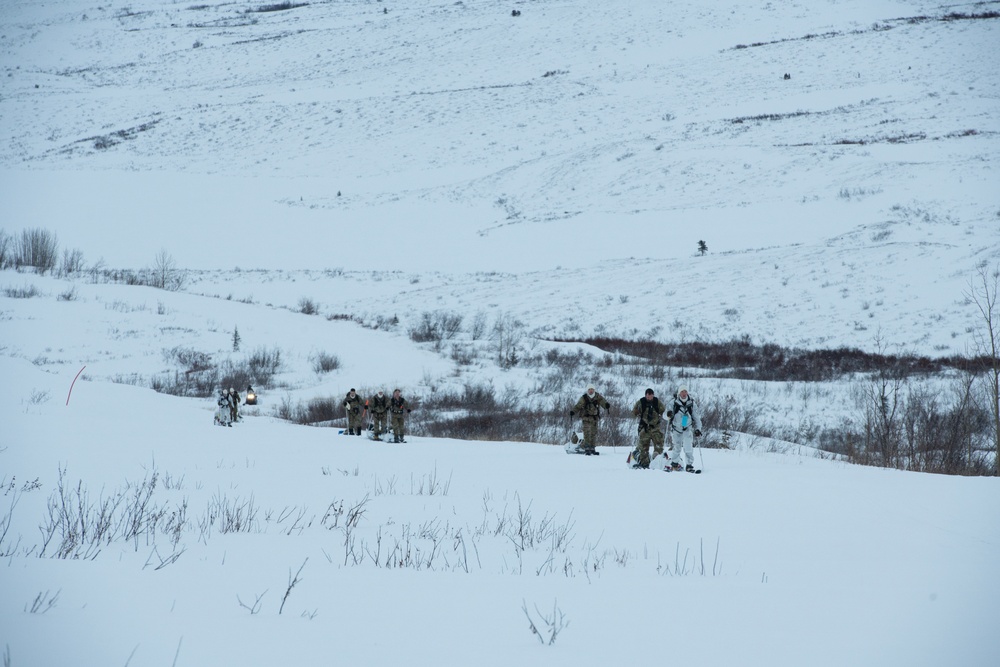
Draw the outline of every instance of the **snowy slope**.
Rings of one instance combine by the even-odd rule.
[[[739,338],[810,348],[845,346],[938,356],[967,353],[978,318],[964,294],[978,266],[1000,262],[1000,189],[997,182],[1000,76],[993,64],[1000,19],[947,16],[996,12],[997,2],[945,6],[923,1],[730,2],[326,0],[272,13],[251,2],[8,0],[0,8],[0,229],[11,235],[39,226],[108,268],[143,268],[165,249],[187,273],[178,292],[8,271],[0,272],[0,647],[9,665],[520,664],[627,664],[668,657],[688,664],[859,665],[992,665],[999,646],[993,631],[1000,604],[998,487],[994,478],[964,479],[854,468],[790,443],[738,436],[734,451],[705,450],[701,477],[625,470],[623,448],[586,460],[540,444],[463,442],[418,437],[392,450],[275,420],[276,405],[344,393],[350,386],[402,386],[410,397],[484,381],[542,404],[572,400],[580,387],[550,388],[543,367],[500,370],[484,354],[467,366],[406,336],[425,311],[523,321],[526,353],[587,348],[542,340],[607,335],[672,342]],[[148,380],[179,372],[170,350],[195,349],[219,363],[261,346],[281,350],[285,369],[246,422],[228,430],[211,426],[212,401],[155,394]],[[837,424],[855,415],[851,382],[777,384],[694,378],[698,396],[727,396],[790,431]],[[137,494],[156,473],[151,505],[165,510],[154,530],[57,559],[42,527],[60,508]],[[550,648],[530,634],[522,603],[537,623],[556,606],[570,622]],[[225,514],[257,508],[243,532],[223,532]],[[319,375],[312,362],[319,353],[336,354],[341,368]],[[650,380],[593,371],[638,393]],[[481,353],[486,345],[465,330],[453,344]],[[365,508],[352,532],[343,527],[347,510]],[[385,567],[394,548],[408,544],[400,567]],[[299,313],[303,298],[316,303],[318,316]],[[673,391],[674,368],[656,391]],[[231,350],[237,327],[245,349]]]

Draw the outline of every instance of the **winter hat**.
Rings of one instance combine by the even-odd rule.
[[[596,391],[596,390],[594,386],[595,385],[589,384],[586,390],[588,393],[592,391]]]
[[[654,390],[651,388],[647,388],[645,392],[646,395],[650,395],[654,394]]]
[[[685,385],[681,385],[678,390],[678,396],[682,393],[690,393],[687,386]]]

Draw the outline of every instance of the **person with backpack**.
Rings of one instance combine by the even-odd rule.
[[[652,440],[654,451],[654,458],[663,454],[664,448],[664,435],[661,429],[661,417],[666,410],[666,405],[656,397],[653,388],[647,388],[644,397],[640,398],[633,407],[632,414],[639,418],[638,431],[638,445],[631,460],[634,468],[649,468],[650,464],[649,445]]]
[[[402,397],[400,389],[395,389],[390,402],[391,424],[394,437],[393,443],[401,443],[405,442],[405,415],[410,413],[411,409],[406,399]]]
[[[381,440],[381,434],[387,432],[387,414],[389,407],[389,397],[385,396],[384,392],[380,389],[368,402],[368,410],[371,416],[373,424],[372,434],[374,440]]]
[[[354,388],[351,388],[343,402],[347,414],[348,424],[348,435],[361,435],[363,430],[363,419],[361,399]]]
[[[227,389],[222,389],[217,400],[218,409],[215,415],[214,421],[221,426],[232,426],[231,415],[231,410],[229,404],[229,395]]]
[[[610,405],[606,399],[596,391],[594,385],[588,385],[587,389],[569,413],[572,419],[578,412],[581,416],[583,433],[584,437],[582,447],[585,455],[598,455],[596,448],[596,437],[601,408],[610,411]]]
[[[681,470],[681,454],[682,449],[687,462],[685,470],[689,472],[696,472],[694,467],[693,444],[694,438],[701,437],[701,420],[695,408],[695,401],[688,391],[687,387],[682,385],[674,396],[671,407],[667,413],[667,417],[671,435],[672,446],[670,466],[672,470]]]
[[[240,395],[234,388],[230,387],[227,396],[227,400],[231,415],[231,422],[236,422],[240,420],[239,408],[241,400]]]

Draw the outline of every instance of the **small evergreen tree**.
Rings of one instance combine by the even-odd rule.
[[[234,331],[232,339],[232,348],[234,352],[238,352],[240,348],[241,338],[237,327],[234,327]]]
[[[701,256],[705,255],[708,250],[707,244],[702,240],[698,240],[698,251]]]

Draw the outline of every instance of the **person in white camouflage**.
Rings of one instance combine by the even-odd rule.
[[[681,451],[685,454],[686,462],[685,469],[689,472],[695,472],[693,450],[693,444],[694,438],[700,437],[702,424],[698,412],[695,408],[695,403],[686,386],[681,386],[674,396],[672,404],[667,413],[667,417],[672,441],[671,462],[671,469],[676,470],[681,470]]]

